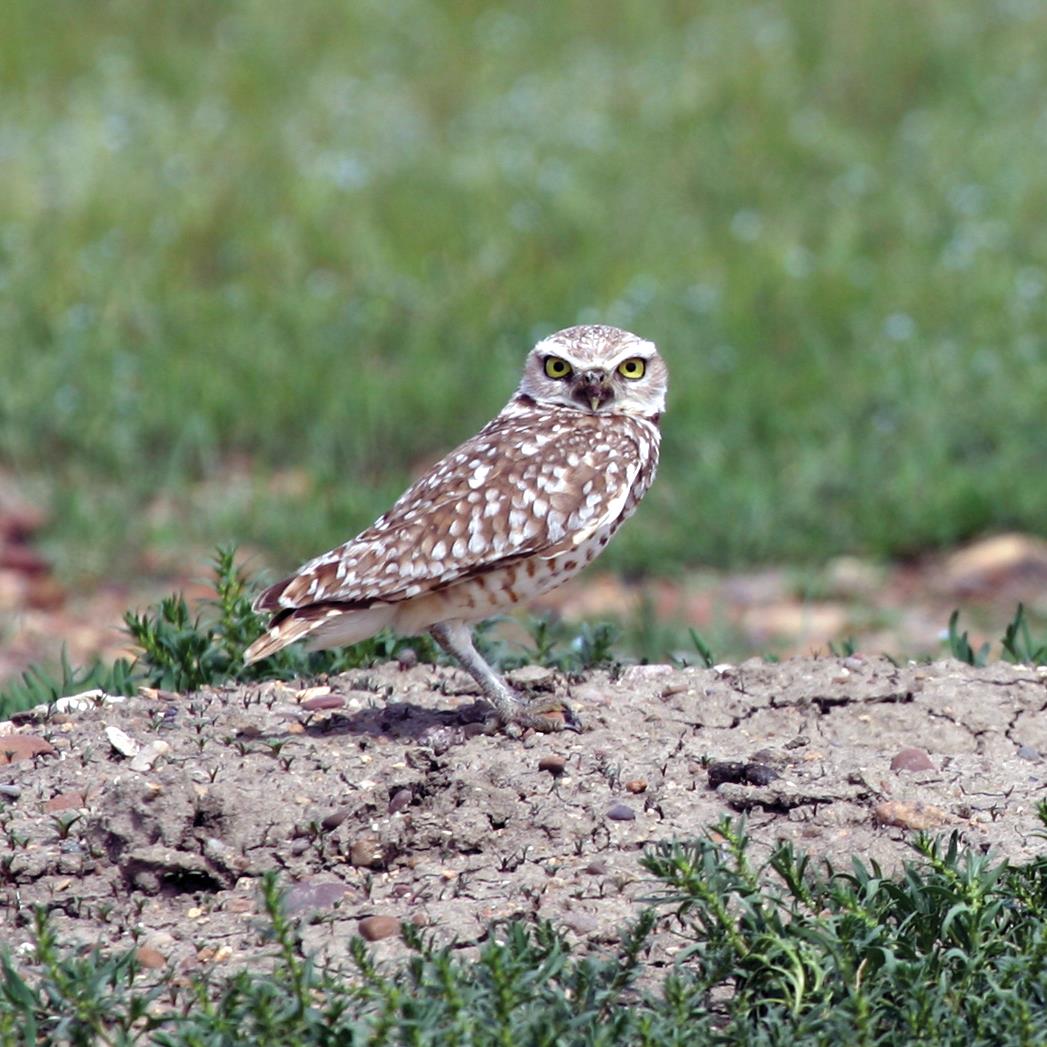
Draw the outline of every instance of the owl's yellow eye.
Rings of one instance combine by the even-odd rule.
[[[617,369],[619,374],[630,380],[637,380],[643,377],[645,373],[645,361],[641,358],[630,358],[620,363]]]
[[[572,368],[570,364],[561,358],[550,355],[545,358],[544,365],[545,374],[550,378],[559,380],[565,378],[572,373]]]

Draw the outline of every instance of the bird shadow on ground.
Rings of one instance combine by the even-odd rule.
[[[378,701],[373,705],[351,713],[338,713],[325,720],[305,724],[305,733],[316,738],[340,734],[396,740],[412,740],[420,744],[438,748],[445,747],[442,736],[447,735],[446,744],[463,741],[467,737],[487,732],[487,722],[491,713],[490,706],[481,700],[456,708],[443,708],[418,704],[408,701],[397,700],[386,703]]]

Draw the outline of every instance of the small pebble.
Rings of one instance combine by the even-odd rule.
[[[582,912],[568,913],[563,918],[563,923],[575,933],[580,936],[590,934],[598,929],[599,924],[597,918],[590,914]]]
[[[394,917],[377,915],[363,918],[358,922],[358,930],[361,937],[371,942],[383,939],[399,933],[400,929],[400,921]]]
[[[402,788],[393,793],[389,801],[388,808],[388,813],[394,814],[409,806],[413,798],[413,794],[410,789]]]
[[[709,787],[715,789],[724,783],[764,786],[780,777],[777,771],[763,763],[748,761],[715,761],[707,768]]]
[[[418,655],[414,648],[408,647],[404,647],[397,653],[397,661],[400,671],[406,671],[412,669],[418,664]]]
[[[149,969],[161,969],[166,966],[167,961],[161,953],[156,949],[149,946],[142,946],[137,949],[135,954],[138,964],[143,967]]]
[[[608,869],[607,864],[601,860],[597,859],[590,862],[583,871],[591,875],[602,875],[607,873]]]
[[[538,767],[540,771],[546,771],[556,778],[565,772],[566,760],[564,757],[557,755],[548,755],[543,757],[539,760]]]
[[[363,836],[353,841],[350,847],[350,861],[353,866],[364,868],[369,868],[382,865],[384,858],[384,853],[380,842],[376,836]]]
[[[339,827],[345,820],[351,812],[351,808],[347,806],[343,806],[325,816],[321,821],[321,828],[325,831],[329,832]]]
[[[0,738],[0,765],[34,757],[38,755],[52,755],[56,753],[55,748],[43,738],[28,734],[14,734]]]
[[[136,755],[132,756],[129,766],[132,771],[142,772],[151,770],[159,757],[171,751],[169,743],[161,739],[155,739],[140,750]]]
[[[1035,762],[1041,760],[1041,754],[1035,747],[1023,744],[1018,747],[1017,756],[1022,759]]]
[[[0,798],[16,800],[21,796],[21,787],[16,785],[5,784],[0,786]],[[0,759],[0,763],[4,762]]]
[[[284,898],[284,910],[289,916],[307,911],[331,908],[343,899],[350,891],[348,885],[340,881],[304,881],[294,884],[287,889]]]
[[[321,711],[341,708],[347,703],[343,696],[335,694],[327,694],[308,698],[301,702],[301,708],[310,711]]]
[[[645,792],[649,786],[645,779],[634,779],[626,782],[625,785],[625,789],[632,794],[640,794]]]
[[[66,793],[61,793],[51,798],[45,805],[45,812],[50,813],[73,809],[77,809],[85,805],[85,799],[84,794],[80,792],[70,792]]]
[[[295,698],[299,704],[303,705],[308,701],[327,696],[331,694],[331,686],[313,686],[296,692]]]
[[[776,780],[779,776],[778,772],[771,767],[764,764],[756,763],[748,763],[745,767],[745,779],[746,783],[754,786],[765,786]]]
[[[606,817],[611,820],[621,821],[632,820],[636,819],[636,813],[633,808],[625,804],[619,803],[613,805],[607,812]]]
[[[448,751],[456,742],[460,736],[456,737],[456,732],[447,726],[436,725],[426,729],[418,738],[419,745],[431,749],[434,755],[439,756]]]
[[[125,757],[132,757],[137,756],[141,748],[141,744],[119,727],[110,725],[105,727],[105,734],[113,749]]]
[[[893,758],[890,766],[892,771],[896,772],[907,771],[911,772],[934,771],[938,769],[931,760],[927,752],[919,748],[911,747],[900,750]]]
[[[945,825],[950,819],[948,814],[940,808],[920,803],[908,804],[898,801],[883,801],[875,806],[872,812],[874,821],[881,826],[892,826],[914,830],[927,830]]]

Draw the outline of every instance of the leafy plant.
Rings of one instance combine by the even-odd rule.
[[[394,658],[405,642],[387,631],[349,648],[307,653],[299,644],[291,646],[252,666],[243,665],[243,650],[262,633],[266,621],[252,610],[249,583],[235,562],[234,547],[218,548],[214,561],[215,599],[204,602],[202,611],[193,615],[181,593],[172,595],[144,614],[127,613],[125,621],[128,630],[141,652],[134,666],[145,684],[180,691],[191,691],[207,684],[222,682],[249,682],[267,679],[287,679],[336,673]],[[431,654],[423,641],[421,655]]]
[[[849,872],[836,871],[827,862],[821,870],[789,844],[779,844],[764,863],[753,865],[744,823],[724,820],[699,841],[660,844],[642,860],[661,886],[650,899],[672,913],[677,932],[690,943],[681,956],[681,968],[694,977],[690,987],[712,1007],[730,993],[721,1009],[720,1043],[906,1043],[917,1029],[937,1043],[1027,1043],[1047,1036],[1047,969],[1047,858],[1016,868],[960,846],[955,832],[945,843],[922,836],[914,843],[922,861],[908,864],[900,878],[886,878],[877,865],[855,859]],[[1047,824],[1047,804],[1042,804],[1039,817]]]
[[[1040,643],[1034,641],[1031,635],[1025,613],[1024,605],[1019,603],[1014,617],[1007,627],[1001,643],[1006,656],[1016,663],[1028,665],[1040,665],[1047,664],[1047,641]]]
[[[948,646],[952,656],[972,666],[981,667],[987,664],[991,644],[985,641],[976,652],[972,647],[969,641],[967,631],[960,633],[958,629],[959,610],[955,609],[950,616],[948,625],[947,640]]]
[[[1024,604],[1019,603],[1011,621],[1006,627],[1000,642],[1003,656],[1018,664],[1039,665],[1047,663],[1047,642],[1039,642],[1033,639],[1026,615]],[[947,638],[948,647],[954,657],[973,666],[983,666],[987,664],[992,646],[986,641],[975,651],[970,643],[967,632],[960,633],[958,629],[959,610],[953,610],[949,620]]]

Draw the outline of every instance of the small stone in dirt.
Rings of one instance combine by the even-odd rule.
[[[785,743],[784,748],[788,750],[805,747],[809,744],[809,737],[801,735]]]
[[[85,805],[85,795],[81,792],[68,792],[58,794],[46,802],[44,810],[48,813],[53,813],[65,810],[76,809]]]
[[[1022,759],[1035,762],[1041,760],[1041,755],[1035,747],[1029,745],[1021,744],[1017,751],[1017,756]]]
[[[102,705],[120,704],[127,701],[127,697],[110,695],[100,689],[95,688],[78,694],[60,698],[51,705],[43,707],[51,717],[56,713],[80,713],[89,711]]]
[[[740,761],[714,761],[708,765],[707,771],[709,788],[715,789],[725,783],[743,783],[745,779],[745,764]]]
[[[305,911],[330,908],[342,900],[350,891],[349,886],[341,881],[302,881],[291,886],[286,892],[284,898],[285,912],[289,915],[295,915]]]
[[[546,667],[535,665],[527,665],[513,671],[509,674],[512,682],[525,687],[535,687],[545,684],[551,684],[555,676],[554,671]]]
[[[143,686],[138,688],[138,694],[143,697],[152,700],[157,700],[172,703],[178,703],[182,701],[182,696],[175,692],[167,690]]]
[[[347,806],[343,806],[325,816],[321,821],[321,828],[326,832],[332,831],[340,826],[345,820],[351,812],[351,808]]]
[[[151,770],[157,759],[170,751],[170,745],[162,739],[157,739],[147,745],[131,758],[129,765],[130,769],[139,772]]]
[[[310,711],[321,711],[341,708],[347,703],[343,696],[330,693],[309,698],[301,702],[301,708]]]
[[[602,875],[607,873],[608,867],[604,861],[597,859],[590,862],[583,871],[591,875]]]
[[[0,738],[0,765],[11,763],[41,755],[52,755],[56,753],[55,749],[49,742],[38,736],[26,734],[14,734]]]
[[[893,758],[890,766],[892,771],[896,772],[907,771],[911,772],[934,771],[938,769],[931,760],[927,752],[919,748],[911,747],[900,750]]]
[[[394,814],[409,806],[413,798],[411,790],[406,788],[402,788],[393,793],[389,801],[388,808],[388,814]]]
[[[908,804],[898,801],[883,801],[873,808],[873,817],[877,824],[915,830],[927,830],[947,824],[950,819],[948,814],[940,808],[920,803]]]
[[[634,820],[636,816],[635,810],[626,804],[619,803],[613,805],[607,812],[606,817],[611,820],[620,821]]]
[[[649,786],[645,779],[633,779],[625,782],[625,789],[632,794],[640,794],[645,792]]]
[[[431,749],[434,755],[438,756],[447,752],[461,737],[449,727],[437,725],[427,728],[419,737],[418,741],[421,746]]]
[[[163,955],[156,949],[149,946],[142,946],[137,949],[135,954],[138,964],[143,967],[149,969],[161,969],[166,966],[167,962]]]
[[[384,855],[382,846],[378,838],[372,835],[367,835],[354,840],[350,847],[350,861],[353,866],[364,868],[371,868],[381,866],[384,862]]]
[[[779,776],[777,771],[763,763],[748,761],[716,761],[707,766],[709,788],[715,789],[726,783],[765,786],[776,780]]]
[[[771,767],[760,763],[748,763],[745,767],[745,779],[748,784],[755,786],[765,786],[776,780],[779,776],[778,772]]]
[[[358,923],[359,934],[367,941],[377,941],[391,936],[400,932],[400,921],[394,917],[377,915],[363,918]]]
[[[314,686],[302,689],[295,693],[294,698],[299,704],[303,704],[307,701],[317,698],[323,697],[331,694],[331,686]]]
[[[599,924],[597,919],[588,913],[578,912],[566,914],[563,918],[563,923],[577,935],[582,936],[589,934],[597,930]]]
[[[0,786],[0,798],[14,800],[16,800],[21,796],[21,786],[4,784]]]
[[[105,726],[105,734],[114,750],[125,757],[134,757],[141,751],[141,745],[125,731],[113,725]]]
[[[397,660],[398,666],[401,671],[406,671],[415,667],[418,663],[418,655],[414,648],[408,647],[404,647],[397,653]]]
[[[538,765],[539,770],[549,772],[553,777],[557,777],[565,773],[566,760],[564,757],[557,755],[547,755],[540,759]]]

